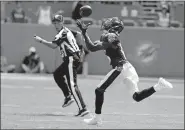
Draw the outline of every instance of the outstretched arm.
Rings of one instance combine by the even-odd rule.
[[[104,46],[104,43],[98,40],[94,42],[92,42],[86,31],[88,28],[88,26],[91,24],[88,24],[86,25],[81,22],[82,21],[77,20],[76,23],[77,21],[77,26],[79,27],[82,32],[83,37],[84,37],[87,48],[91,51],[94,52],[94,51],[103,50],[107,47]]]
[[[53,42],[50,42],[46,40],[41,38],[42,37],[36,36],[34,36],[34,38],[36,41],[41,43],[53,49],[57,48],[57,44]]]
[[[94,42],[92,42],[90,38],[86,32],[84,35],[83,33],[83,36],[85,40],[86,45],[89,50],[93,52],[100,50],[104,50],[106,48],[104,47],[102,42],[98,40]]]

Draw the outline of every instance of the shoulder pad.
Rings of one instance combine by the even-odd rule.
[[[108,38],[107,40],[108,36],[108,33],[103,33],[100,38],[100,41],[108,42]]]
[[[114,44],[120,43],[119,42],[119,37],[114,33],[108,33],[107,36],[108,42]]]
[[[64,29],[64,32],[63,30],[61,38],[63,38],[67,37],[68,30]]]

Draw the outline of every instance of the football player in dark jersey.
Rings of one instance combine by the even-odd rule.
[[[77,70],[80,65],[82,61],[81,59],[83,54],[83,49],[80,49],[80,47],[77,43],[76,39],[78,39],[77,37],[80,37],[78,32],[73,32],[69,29],[67,27],[63,26],[63,16],[58,14],[53,17],[52,21],[58,33],[52,42],[45,40],[38,36],[34,36],[35,40],[53,49],[58,48],[59,48],[61,56],[63,59],[63,63],[57,68],[53,74],[54,78],[55,81],[62,91],[63,91],[65,98],[64,102],[63,107],[65,107],[69,105],[75,100],[79,109],[79,113],[75,116],[83,116],[88,114],[89,112],[86,107],[86,105],[83,99],[80,91],[77,84]],[[76,35],[75,39],[74,33]]]
[[[164,88],[173,88],[172,84],[167,81],[163,78],[159,78],[158,83],[155,84],[151,87],[150,88],[139,91],[138,86],[139,78],[137,73],[135,69],[127,59],[122,48],[122,46],[119,37],[120,34],[124,28],[123,22],[117,17],[113,17],[105,20],[102,24],[101,30],[103,30],[103,34],[101,35],[100,40],[98,40],[94,42],[92,42],[88,35],[86,31],[88,28],[89,24],[86,25],[79,20],[77,20],[77,25],[80,29],[85,40],[86,45],[89,50],[93,52],[100,50],[104,50],[106,55],[108,56],[110,60],[110,64],[112,65],[112,69],[104,78],[100,83],[95,90],[96,99],[95,100],[95,113],[97,114],[93,115],[90,119],[84,119],[84,122],[91,125],[95,125],[100,124],[102,123],[100,115],[101,115],[101,111],[104,100],[104,92],[120,74],[122,74],[124,83],[128,88],[132,90],[132,95],[134,100],[138,102],[139,102],[155,93],[155,92],[160,90]]]

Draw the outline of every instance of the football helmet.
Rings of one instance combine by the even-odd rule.
[[[109,32],[117,32],[117,30],[119,34],[124,28],[124,25],[122,20],[117,17],[111,17],[113,18],[109,18],[105,19],[102,21],[101,30],[107,30]]]

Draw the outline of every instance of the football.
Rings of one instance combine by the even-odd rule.
[[[83,17],[87,17],[91,15],[92,14],[92,10],[91,6],[87,5],[85,5],[81,7],[80,10],[80,15]]]

